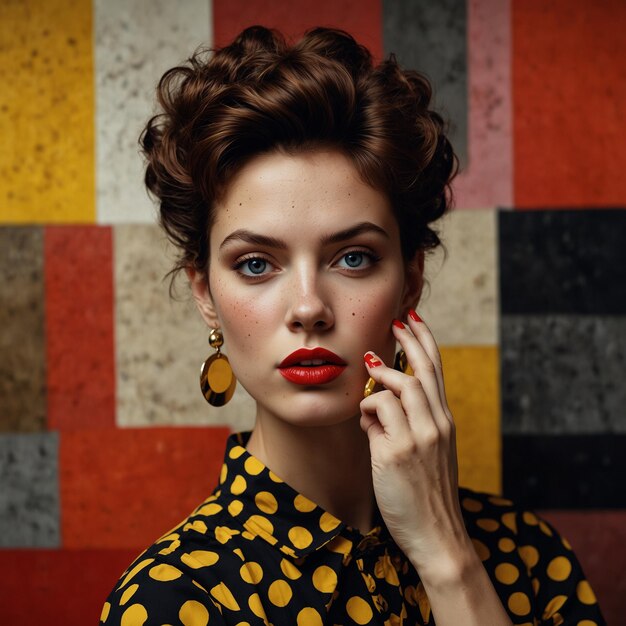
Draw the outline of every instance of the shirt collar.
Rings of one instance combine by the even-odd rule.
[[[375,527],[364,536],[292,488],[277,476],[257,458],[250,454],[245,447],[250,436],[250,432],[232,434],[228,439],[219,484],[214,494],[216,501],[223,505],[248,533],[262,538],[282,551],[286,555],[296,558],[304,557],[327,544],[340,535],[352,546],[371,546],[390,541],[388,532],[377,509],[375,513]],[[337,541],[342,545],[346,545],[345,541]]]

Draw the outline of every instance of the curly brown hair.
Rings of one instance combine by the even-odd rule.
[[[147,164],[145,183],[160,203],[160,223],[180,252],[173,274],[187,266],[206,273],[209,256],[209,233],[214,220],[214,206],[233,176],[254,156],[278,149],[289,154],[322,147],[340,150],[349,157],[364,181],[389,196],[400,228],[403,259],[410,261],[417,251],[432,249],[441,242],[429,224],[443,215],[451,203],[450,182],[457,170],[457,160],[446,136],[442,118],[429,108],[432,92],[429,81],[419,72],[401,69],[393,54],[376,66],[369,51],[344,31],[315,27],[292,45],[278,32],[258,25],[245,29],[230,45],[216,50],[199,50],[183,66],[171,68],[160,80],[157,91],[161,112],[150,119],[140,139]]]

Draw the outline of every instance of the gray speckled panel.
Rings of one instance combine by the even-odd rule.
[[[501,321],[502,430],[504,434],[541,434],[626,433],[626,317],[592,316],[522,316],[504,315]]]
[[[493,210],[477,210],[473,211],[454,211],[443,218],[436,226],[446,250],[445,258],[442,249],[427,257],[425,267],[428,284],[417,310],[429,326],[439,344],[449,346],[496,345],[498,341],[497,332],[498,301],[497,296],[496,247],[496,216]]]
[[[172,250],[167,245],[163,234],[157,226],[143,225],[119,225],[114,228],[114,259],[116,302],[117,422],[119,426],[178,425],[227,425],[238,431],[251,428],[255,410],[252,400],[239,384],[233,399],[225,407],[217,408],[207,405],[200,391],[199,378],[201,363],[213,352],[208,343],[208,331],[196,308],[187,285],[181,279],[177,300],[170,299],[168,292],[169,282],[163,278],[172,265]],[[223,353],[228,354],[227,345]]]
[[[199,45],[210,45],[211,27],[210,0],[187,0],[181,3],[164,0],[95,0],[95,43],[97,150],[98,220],[102,223],[137,222],[154,222],[154,209],[143,187],[143,163],[139,155],[138,136],[155,108],[155,87],[163,72],[185,60]]]
[[[383,36],[385,53],[395,53],[400,63],[405,67],[417,70],[427,75],[434,84],[436,108],[451,122],[451,136],[454,147],[462,162],[467,160],[467,71],[466,0],[441,0],[437,2],[430,0],[383,0]]]
[[[58,475],[58,432],[46,433],[8,434],[0,435],[0,547],[58,547],[60,543],[60,517]]]
[[[44,431],[46,414],[44,314],[43,253],[43,228],[38,227],[0,227],[0,340],[0,432]]]

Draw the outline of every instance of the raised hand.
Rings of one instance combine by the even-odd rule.
[[[405,352],[414,374],[408,375],[386,366],[374,353],[368,352],[365,359],[369,375],[386,389],[365,398],[361,403],[361,426],[369,437],[374,488],[378,505],[389,530],[398,545],[412,562],[421,575],[431,575],[435,578],[447,577],[446,568],[454,568],[456,561],[466,556],[473,558],[473,548],[464,526],[458,496],[458,475],[454,421],[446,400],[440,354],[432,334],[415,312],[411,310],[407,325],[395,319],[393,325],[393,334]]]

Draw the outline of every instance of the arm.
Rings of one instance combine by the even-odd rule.
[[[405,351],[414,375],[409,375],[389,368],[373,355],[367,358],[368,373],[377,382],[385,386],[386,390],[370,396],[361,402],[361,426],[367,433],[370,443],[374,487],[379,507],[391,534],[417,570],[427,594],[438,626],[453,625],[479,625],[508,626],[512,623],[475,551],[465,528],[459,503],[455,433],[454,422],[446,402],[440,356],[435,341],[426,326],[411,312],[407,328],[394,324],[392,333]]]

